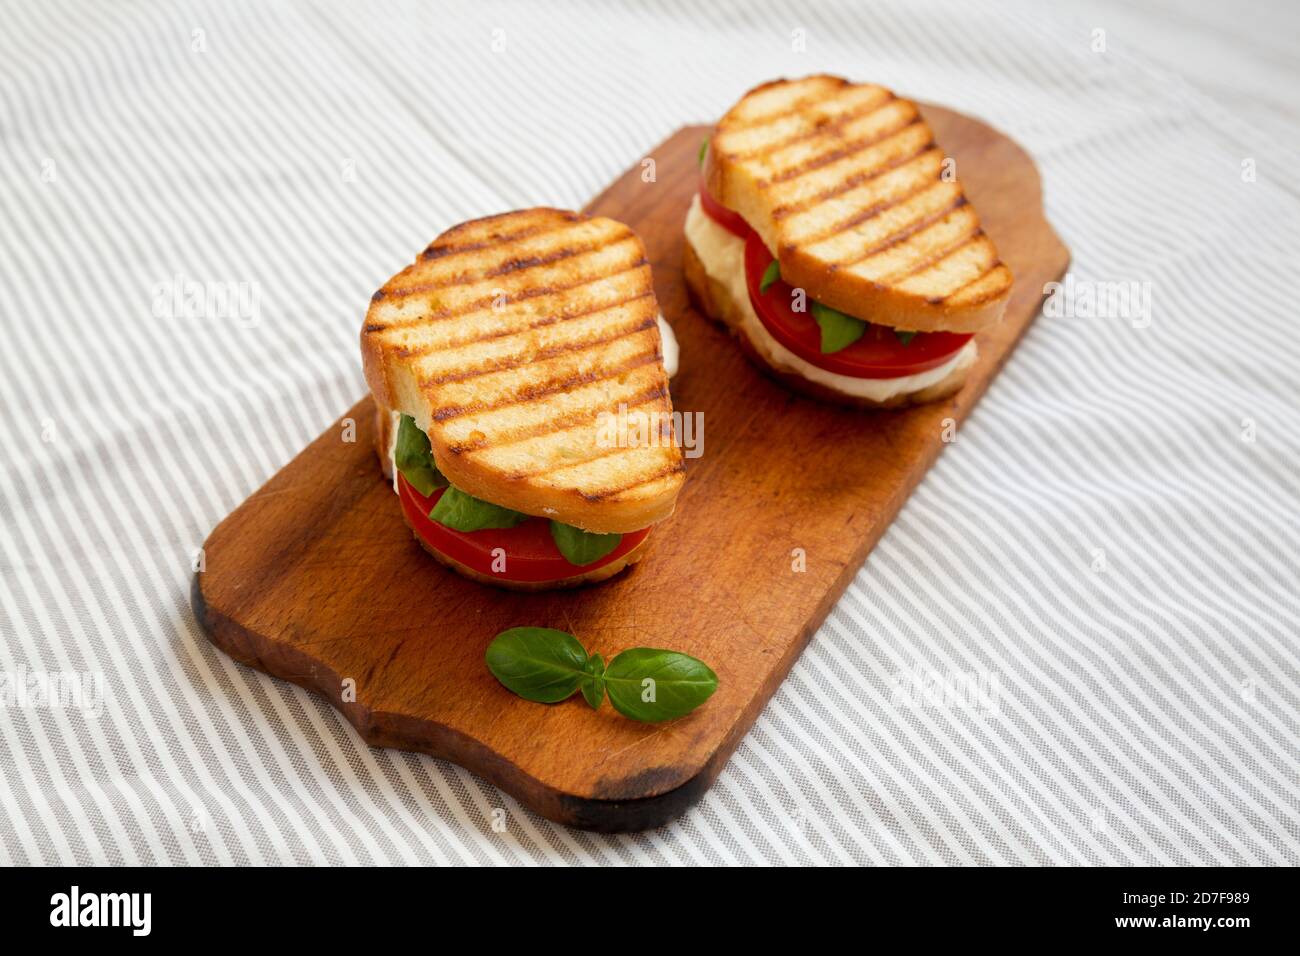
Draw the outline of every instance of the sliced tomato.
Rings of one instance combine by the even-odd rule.
[[[711,196],[706,187],[704,176],[701,171],[699,185],[699,193],[702,209],[708,216],[724,228],[741,239],[745,239],[750,234],[751,230],[745,220],[737,213],[724,206]]]
[[[779,343],[809,363],[833,373],[860,378],[883,379],[913,375],[938,367],[950,359],[973,335],[946,332],[916,333],[905,346],[892,327],[870,324],[862,337],[842,350],[827,355],[821,352],[821,331],[812,314],[810,299],[807,311],[799,312],[792,307],[794,288],[779,279],[761,293],[761,280],[773,257],[757,233],[752,231],[746,241],[745,256],[746,282],[753,307],[765,327]]]
[[[560,580],[585,574],[616,561],[641,543],[650,533],[650,528],[624,534],[618,546],[602,559],[584,566],[573,565],[560,552],[551,537],[548,520],[541,518],[532,518],[512,528],[462,532],[456,531],[430,519],[428,514],[446,489],[439,489],[428,497],[419,494],[399,472],[398,483],[401,506],[409,524],[427,545],[482,575],[506,581],[537,583]],[[497,556],[492,552],[499,548],[505,552],[505,571],[497,571],[492,568]]]

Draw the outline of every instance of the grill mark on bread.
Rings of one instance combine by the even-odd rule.
[[[432,243],[420,254],[420,260],[426,262],[440,260],[449,256],[470,253],[512,242],[567,230],[575,220],[571,218],[558,222],[549,222],[527,227],[516,232],[503,234],[491,234],[483,240],[457,244],[442,244],[441,239]]]
[[[419,381],[420,387],[458,383],[489,374],[516,369],[564,355],[575,355],[657,326],[657,316],[636,319],[633,324],[620,327],[609,333],[596,338],[564,343],[530,352],[526,350],[512,358],[494,361],[472,369],[448,375],[424,378]],[[517,334],[513,331],[505,334]]]
[[[900,125],[888,127],[872,135],[854,140],[845,141],[838,147],[810,158],[798,164],[784,168],[776,175],[770,178],[767,182],[778,184],[794,180],[833,163],[863,152],[879,144],[892,137],[905,132],[922,121],[915,115]],[[871,112],[879,112],[883,107]]]
[[[831,136],[844,127],[858,120],[867,118],[875,113],[887,108],[898,99],[889,91],[882,91],[886,94],[884,99],[852,109],[825,123],[787,138],[750,151],[731,154],[734,159],[747,160],[768,156],[773,153],[824,136]],[[775,123],[786,116],[800,112],[800,110],[792,110],[766,121]],[[833,94],[815,103],[822,103],[833,98]],[[743,129],[754,129],[754,125]]]
[[[385,299],[399,301],[424,293],[481,282],[506,275],[517,276],[538,267],[573,258],[578,258],[595,253],[604,252],[621,245],[636,246],[635,236],[628,236],[612,242],[587,244],[580,246],[566,247],[560,254],[531,256],[507,260],[499,266],[488,269],[474,270],[467,274],[451,275],[440,281],[419,283],[397,288],[386,288]]]
[[[897,281],[902,281],[925,270],[940,264],[963,253],[970,246],[978,243],[981,239],[986,238],[982,229],[977,228],[966,240],[940,252],[933,254],[903,275],[898,276]],[[940,303],[950,296],[955,294],[957,290],[951,290],[939,295],[926,296],[926,301],[935,304]],[[995,266],[987,266],[970,281],[978,281],[992,271]],[[958,289],[970,283],[964,282]]]
[[[939,222],[956,210],[969,204],[964,194],[959,194],[948,204],[942,208],[932,212],[879,241],[875,245],[859,251],[856,258],[835,263],[837,267],[846,268],[885,252],[910,238],[917,233]],[[960,241],[954,248],[958,248],[970,240],[973,236]],[[912,273],[908,272],[897,275],[899,279]],[[927,182],[925,188],[931,188],[935,183]],[[890,280],[896,275],[891,273]]]
[[[605,458],[626,452],[628,448],[613,447],[611,448],[598,448],[595,454],[586,457],[567,459],[561,463],[548,467],[526,471],[515,470],[509,473],[509,477],[516,480],[531,478],[542,478],[567,468],[590,464]],[[629,411],[658,400],[653,396],[647,401],[643,401],[634,406],[629,403],[628,407]],[[521,442],[528,440],[528,436],[518,440]]]
[[[456,453],[476,451],[490,452],[509,448],[546,434],[558,432],[587,423],[607,408],[586,407],[529,427],[512,429],[492,439],[474,443],[462,443]],[[633,450],[626,447],[603,448],[593,445],[599,452],[583,458],[570,458],[543,468],[526,470],[514,469],[507,476],[515,480],[540,476]],[[653,384],[621,401],[629,411],[651,405],[658,405],[667,410],[668,388],[660,384]]]
[[[662,468],[658,471],[632,482],[628,482],[621,485],[603,488],[595,491],[579,491],[583,498],[590,502],[598,502],[633,489],[685,471],[684,461],[678,461]]]
[[[496,230],[485,234],[507,240],[513,233],[508,231],[517,225],[526,230],[533,224],[550,222],[573,223],[587,221],[588,217],[571,210],[548,207],[535,207],[527,210],[518,210],[495,214],[459,223],[440,234],[431,245],[447,243],[454,245],[462,238],[479,234],[490,227]]]
[[[919,259],[908,268],[906,272],[890,273],[889,277],[893,282],[901,281],[920,272],[924,272],[934,264],[945,260],[961,251],[984,236],[984,230],[975,225],[975,231],[952,245],[934,251],[923,259]],[[988,273],[988,268],[983,270]]]
[[[807,109],[812,108],[833,98],[837,91],[830,91],[806,100],[799,101],[789,107],[778,112],[763,115],[751,121],[730,127],[736,131],[751,131],[760,127],[774,124],[788,117],[797,115]]]
[[[881,164],[856,171],[837,183],[796,203],[777,206],[772,213],[773,218],[778,221],[792,214],[804,211],[817,204],[842,194],[880,177],[917,158],[936,146],[931,136],[911,151],[898,157],[893,157]],[[891,139],[905,134],[917,124],[913,123],[897,131],[874,145],[878,146]]]
[[[516,272],[522,272],[543,265],[548,265],[573,257],[581,252],[590,251],[594,246],[587,247],[565,247],[555,252],[510,259],[498,266],[483,273],[483,278],[496,278]]]
[[[992,263],[984,272],[947,293],[939,299],[931,299],[932,302],[942,302],[954,299],[966,289],[983,281],[993,272],[1006,267],[1001,259],[995,257]],[[1001,286],[999,289],[972,301],[976,303],[986,301],[1001,294]],[[984,235],[981,230],[980,235]]]
[[[612,378],[660,359],[660,350],[657,342],[652,350],[635,354],[618,365],[565,376],[526,386],[511,394],[509,400],[492,402],[474,402],[456,406],[446,406],[435,409],[431,419],[439,424],[469,414],[479,414],[528,403],[577,387]]]
[[[738,130],[748,130],[777,121],[791,115],[796,115],[804,110],[833,98],[848,84],[845,80],[834,78],[839,81],[830,88],[822,87],[809,92],[808,99],[798,99],[787,108],[771,113],[763,114],[747,122],[741,122],[730,128]],[[769,87],[777,84],[764,84]]]
[[[394,354],[407,358],[415,358],[441,351],[457,350],[570,321],[577,320],[627,306],[653,296],[653,291],[647,290],[607,303],[600,303],[577,312],[563,312],[549,315],[520,326],[513,326],[488,334],[457,342],[416,347],[394,347]]]
[[[453,319],[490,308],[496,297],[489,295],[459,307],[440,309],[390,323],[371,322],[366,325],[367,330],[382,331],[387,329],[412,328],[425,324]],[[594,283],[614,279],[648,266],[648,259],[643,256],[636,261],[613,271],[591,276],[569,284],[531,287],[520,291],[509,298],[509,305],[544,296],[573,291]],[[398,300],[412,297],[411,293],[403,293]]]
[[[506,243],[520,234],[538,227],[546,228],[552,225],[564,226],[585,222],[588,218],[576,212],[548,207],[538,207],[530,209],[496,214],[460,223],[443,232],[430,243],[430,247],[455,247],[469,244],[489,238],[497,243]]]
[[[822,231],[802,236],[795,245],[799,247],[812,246],[848,231],[855,227],[915,198],[933,187],[936,181],[925,178],[915,189],[890,199],[879,201],[840,221]]]
[[[920,272],[961,252],[968,246],[974,243],[984,236],[983,230],[976,226],[975,230],[953,245],[938,249],[926,256],[915,260],[902,270],[890,273],[879,281],[898,283]],[[940,296],[927,296],[927,301],[938,302],[951,293],[945,293]]]

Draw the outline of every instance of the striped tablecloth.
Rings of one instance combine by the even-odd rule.
[[[1299,863],[1300,343],[1294,333],[1300,200],[1295,184],[1300,21],[1285,4],[1252,7],[1004,4],[607,4],[5,3],[0,11],[0,510],[0,863],[135,863]],[[916,492],[707,796],[678,823],[644,834],[608,838],[555,828],[455,765],[368,747],[323,700],[230,662],[199,634],[187,602],[194,552],[212,527],[364,392],[356,336],[369,293],[449,223],[529,204],[577,207],[681,124],[712,120],[753,83],[820,70],[871,80],[981,116],[1019,139],[1042,166],[1049,214],[1074,254],[1070,292],[1033,328],[960,435]]]

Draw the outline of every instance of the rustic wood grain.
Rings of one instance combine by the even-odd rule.
[[[321,693],[340,709],[368,743],[430,753],[468,767],[547,818],[574,826],[609,831],[646,829],[676,817],[708,788],[941,447],[944,418],[963,420],[1038,311],[1044,283],[1061,276],[1070,255],[1042,216],[1039,176],[1025,152],[988,126],[940,108],[924,109],[940,143],[957,159],[958,174],[1017,280],[1004,323],[980,337],[980,359],[965,388],[954,399],[902,412],[863,412],[834,408],[795,396],[754,369],[725,332],[690,309],[680,270],[683,218],[696,184],[696,155],[705,127],[685,128],[649,153],[656,161],[656,181],[644,182],[640,162],[591,204],[589,211],[623,220],[639,232],[650,254],[658,298],[682,345],[682,366],[671,388],[677,410],[704,413],[704,455],[688,462],[688,477],[674,516],[653,532],[651,552],[638,566],[612,582],[574,592],[514,593],[474,584],[444,569],[422,553],[401,519],[397,499],[381,477],[371,446],[372,405],[364,398],[216,528],[205,545],[206,569],[194,578],[194,611],[214,643],[239,661]],[[501,688],[483,665],[484,648],[497,632],[520,624],[567,629],[607,659],[636,644],[677,649],[706,660],[719,675],[719,691],[697,712],[666,725],[640,726],[605,707],[594,713],[577,697],[553,707],[524,702]],[[792,550],[806,553],[806,572],[792,571]],[[355,701],[343,701],[344,680],[355,680]],[[355,421],[355,442],[344,441],[347,420]]]

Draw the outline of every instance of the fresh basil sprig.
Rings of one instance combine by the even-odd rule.
[[[474,497],[454,486],[449,486],[430,511],[430,519],[456,531],[469,532],[497,528],[510,528],[529,520],[530,516]]]
[[[411,416],[403,414],[400,419],[394,454],[396,466],[410,484],[425,497],[429,496],[438,488],[447,486],[448,482],[436,466],[428,437],[416,424]]]
[[[838,352],[860,339],[866,331],[867,323],[815,301],[811,303],[811,312],[821,331],[821,353],[828,354]]]
[[[778,260],[774,259],[766,268],[760,281],[760,293],[766,293],[770,286],[781,278],[780,268]]]
[[[594,533],[552,520],[550,524],[550,532],[553,540],[563,556],[572,564],[582,566],[593,563],[610,554],[621,542],[622,535],[617,533]]]
[[[917,333],[914,331],[907,331],[895,329],[895,334],[900,343],[905,347],[908,346]]]
[[[717,689],[717,675],[703,662],[679,652],[650,648],[634,648],[619,653],[606,666],[599,654],[588,655],[572,634],[548,628],[518,627],[501,632],[488,647],[484,658],[490,671],[506,688],[527,700],[550,704],[566,699],[579,690],[592,709],[599,709],[607,692],[614,709],[628,718],[643,722],[658,722],[684,716],[706,701]]]

